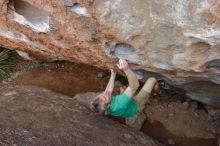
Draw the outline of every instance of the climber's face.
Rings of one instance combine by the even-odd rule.
[[[110,98],[111,98],[110,94],[103,92],[105,93],[101,93],[103,94],[98,95],[92,103],[92,110],[101,114],[104,114],[106,112],[108,105],[110,102]]]
[[[101,93],[99,96],[98,94],[99,103],[104,103],[109,104],[110,102],[111,95],[108,93],[106,92]]]

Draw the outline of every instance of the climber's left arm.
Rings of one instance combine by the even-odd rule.
[[[112,69],[111,70],[111,75],[108,83],[105,90],[105,93],[107,93],[111,95],[112,95],[113,90],[114,88],[114,84],[116,76],[116,72]]]

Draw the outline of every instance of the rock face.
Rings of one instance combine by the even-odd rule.
[[[206,107],[206,113],[205,110],[198,110],[198,105],[196,101],[190,102],[185,102],[183,103],[174,101],[170,102],[171,101],[165,101],[166,97],[161,97],[164,101],[156,101],[156,99],[151,99],[144,110],[144,114],[147,116],[147,120],[143,124],[141,131],[148,135],[153,137],[163,143],[166,144],[172,145],[172,143],[176,143],[176,145],[187,146],[194,146],[200,145],[207,146],[211,145],[212,146],[217,146],[218,144],[217,140],[220,133],[218,130],[220,127],[219,119],[220,117],[220,110],[216,108],[209,106]],[[100,93],[94,92],[87,92],[85,93],[80,93],[74,96],[74,98],[86,107],[89,108],[92,100]],[[120,121],[118,118],[114,120]]]
[[[41,88],[30,86],[26,86],[14,87],[10,86],[5,89],[1,89],[0,101],[0,145],[7,146],[15,145],[22,146],[26,145],[31,146],[41,145],[54,146],[87,145],[91,146],[116,145],[128,145],[159,146],[160,144],[149,137],[140,132],[101,116],[95,114],[90,111],[84,106],[83,106],[76,100],[66,96]]]
[[[27,59],[65,60],[90,64],[104,68],[108,68],[115,67],[114,64],[117,58],[122,58],[126,59],[132,64],[132,68],[139,72],[142,76],[154,72],[159,73],[159,77],[166,79],[169,83],[181,86],[186,83],[197,81],[209,81],[220,85],[220,2],[217,0],[178,0],[174,1],[170,0],[161,1],[155,0],[69,0],[37,0],[0,0],[0,46],[18,50],[18,53]]]
[[[195,146],[199,145],[208,146],[219,146],[217,138],[218,139],[220,132],[218,129],[220,128],[219,115],[220,110],[216,108],[212,108],[211,106],[206,107],[208,113],[204,110],[198,109],[199,105],[195,101],[191,102],[186,102],[182,103],[174,102],[158,101],[160,102],[150,101],[152,102],[146,106],[148,107],[144,109],[147,116],[148,121],[144,124],[143,128],[143,132],[150,136],[151,136],[163,142],[168,140],[161,138],[164,137],[169,138],[173,140],[176,144],[174,145],[191,146]],[[168,142],[170,144],[169,139]]]

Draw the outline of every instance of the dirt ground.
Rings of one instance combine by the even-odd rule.
[[[141,131],[150,136],[167,145],[188,146],[218,146],[218,142],[217,138],[220,131],[220,110],[202,104],[191,100],[183,95],[179,95],[174,92],[167,92],[152,99],[150,104],[147,107],[145,111],[147,115],[148,119],[143,126]],[[9,79],[0,86],[4,86],[8,84],[21,85],[32,85],[42,87],[73,97],[76,93],[89,92],[98,92],[103,90],[108,80],[109,76],[108,71],[104,71],[90,66],[67,63],[59,63],[43,65],[39,65],[36,67],[31,68],[27,71],[24,71],[25,66],[29,63],[25,61],[21,61],[17,66],[17,69]],[[112,118],[113,119],[123,123],[124,119]]]

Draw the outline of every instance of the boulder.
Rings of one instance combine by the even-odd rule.
[[[139,126],[142,125],[141,131],[148,135],[153,137],[163,143],[169,145],[183,145],[181,146],[195,145],[195,146],[203,144],[205,146],[210,146],[208,145],[217,146],[218,144],[217,139],[218,139],[220,124],[219,122],[220,110],[216,108],[210,106],[206,106],[206,110],[199,109],[198,103],[194,101],[182,103],[180,102],[164,100],[162,101],[157,101],[153,100],[151,100],[144,110],[144,113],[138,116],[145,116],[141,119],[145,119],[147,115],[147,120],[145,120],[143,124],[139,124],[135,126]],[[86,107],[90,109],[90,102],[100,93],[94,92],[86,92],[84,93],[80,93],[74,96],[74,98]],[[108,117],[119,122],[123,121],[117,117]],[[133,122],[128,119],[126,119],[126,123]],[[136,127],[132,124],[136,129],[141,129]],[[167,97],[163,96],[164,97],[160,97],[164,99]],[[188,104],[186,107],[186,103]]]
[[[174,1],[170,0],[161,1],[155,0],[140,0],[136,1],[132,0],[52,0],[0,0],[0,46],[17,50],[21,56],[27,59],[52,60],[66,60],[74,62],[89,64],[103,68],[116,68],[115,63],[118,58],[127,59],[131,65],[133,69],[139,73],[139,77],[145,78],[149,75],[153,75],[165,79],[170,83],[181,88],[183,84],[187,84],[192,82],[203,81],[213,82],[219,86],[220,80],[220,2],[216,0],[178,0]]]
[[[28,145],[29,146],[43,145],[52,146],[68,146],[77,145],[100,146],[107,145],[111,146],[115,145],[124,146],[132,146],[136,145],[141,146],[160,146],[161,144],[151,138],[136,130],[102,116],[97,115],[89,110],[75,99],[41,88],[32,86],[8,86],[4,88],[0,87],[0,145],[7,146],[15,145],[20,146]]]

